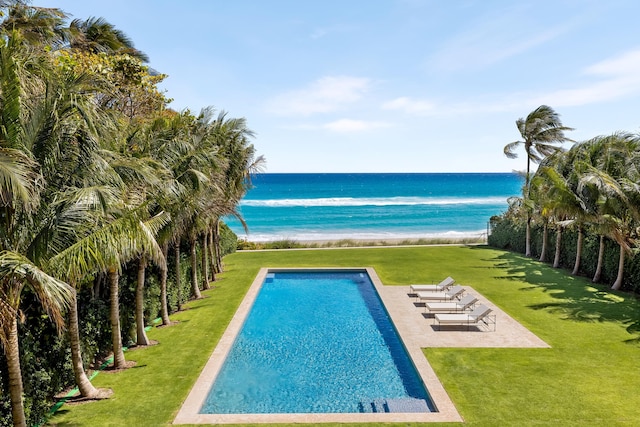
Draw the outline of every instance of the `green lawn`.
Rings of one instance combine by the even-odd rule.
[[[134,368],[118,373],[100,373],[93,382],[98,386],[112,388],[115,394],[108,400],[75,406],[65,405],[50,419],[49,426],[161,426],[170,424],[260,267],[303,267],[326,266],[354,267],[373,266],[385,285],[406,285],[413,282],[436,282],[450,274],[460,283],[469,284],[548,343],[551,349],[425,349],[424,353],[467,424],[492,426],[515,425],[640,425],[640,304],[636,298],[622,293],[613,293],[588,281],[514,254],[482,247],[447,247],[422,247],[241,252],[225,257],[225,272],[212,290],[204,292],[205,298],[188,304],[188,309],[171,317],[179,324],[166,328],[155,328],[148,334],[158,345],[125,353],[127,359],[138,362]]]

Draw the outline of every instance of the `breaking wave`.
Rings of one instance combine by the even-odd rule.
[[[242,200],[241,206],[264,207],[335,207],[360,206],[404,206],[427,205],[487,205],[506,204],[506,198],[502,197],[470,198],[436,198],[414,197],[369,198],[345,198],[318,198],[294,199]]]

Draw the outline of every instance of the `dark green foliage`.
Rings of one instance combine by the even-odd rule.
[[[101,298],[92,298],[89,289],[85,287],[78,294],[78,310],[80,334],[83,358],[86,367],[94,366],[107,356],[111,346],[111,342],[109,314],[109,301]]]
[[[29,425],[38,425],[44,420],[53,403],[53,397],[62,390],[73,385],[74,380],[67,334],[58,335],[51,323],[42,312],[32,296],[27,296],[23,305],[27,316],[27,322],[19,328],[20,349],[25,398],[25,411]],[[109,317],[109,290],[105,275],[81,285],[77,295],[81,346],[85,366],[89,371],[101,364],[111,351],[111,327]],[[132,263],[123,269],[120,279],[120,305],[122,337],[124,346],[135,343],[135,294],[137,278],[137,263]],[[157,267],[148,266],[145,284],[145,324],[150,325],[160,314],[160,288]],[[0,355],[0,427],[13,426],[8,389],[8,380],[5,357],[3,351]],[[185,246],[181,253],[181,305],[188,300],[191,293],[190,270],[190,260]],[[172,313],[177,310],[177,293],[175,282],[174,253],[169,251],[168,292],[169,308]],[[235,251],[236,235],[224,225],[221,229],[221,243],[225,254]]]
[[[526,229],[524,224],[508,220],[500,216],[493,216],[490,220],[490,227],[491,231],[489,237],[488,243],[492,246],[516,252],[524,253],[525,249],[525,237]]]
[[[491,232],[488,238],[488,244],[494,247],[520,253],[525,253],[525,226],[523,222],[502,216],[493,216],[491,220]],[[584,236],[579,275],[593,278],[596,269],[599,249],[599,236],[585,231]],[[602,272],[600,282],[605,285],[611,285],[615,280],[617,275],[619,255],[619,247],[612,239],[605,238],[605,247]],[[569,228],[562,230],[560,256],[560,267],[572,270],[574,265],[577,249],[577,231]],[[628,257],[625,263],[625,276],[623,284],[623,289],[640,292],[640,256]],[[532,226],[531,230],[532,248],[532,258],[539,259],[541,251],[543,228],[539,226]],[[546,262],[553,263],[556,247],[556,229],[550,227],[548,231]]]
[[[221,257],[236,251],[238,239],[236,234],[224,223],[220,223],[220,237]]]
[[[68,341],[65,336],[58,334],[48,318],[41,310],[33,295],[29,294],[23,296],[23,307],[26,317],[25,323],[19,324],[20,344],[20,359],[24,389],[24,399],[25,413],[28,425],[38,425],[43,421],[50,407],[54,395],[63,389],[72,384],[74,380],[70,362],[71,358]],[[1,373],[0,388],[2,397],[0,401],[0,426],[8,426],[13,425],[8,394],[8,377],[6,373],[6,360],[2,352],[0,358]]]

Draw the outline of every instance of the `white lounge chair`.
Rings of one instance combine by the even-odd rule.
[[[456,282],[452,277],[448,277],[442,281],[438,284],[414,284],[410,285],[410,289],[413,293],[420,292],[431,291],[440,292],[444,291],[450,287]]]
[[[464,293],[464,289],[461,285],[456,285],[451,288],[445,292],[419,292],[415,295],[422,301],[426,301],[451,300],[458,298]]]
[[[425,305],[426,310],[431,313],[452,313],[463,312],[474,305],[478,300],[476,296],[472,294],[468,294],[458,301],[436,302],[427,302]]]
[[[489,314],[492,310],[488,307],[484,305],[480,305],[471,312],[467,313],[448,314],[440,313],[435,314],[435,320],[438,324],[440,329],[442,325],[466,325],[468,330],[473,325],[477,325],[481,322],[485,323],[488,327],[491,323],[495,331],[495,316],[490,317]]]

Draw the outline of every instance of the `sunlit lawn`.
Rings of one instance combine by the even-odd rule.
[[[93,380],[97,386],[114,389],[114,396],[108,400],[73,406],[65,405],[51,419],[49,425],[66,426],[161,426],[170,424],[260,267],[373,266],[385,285],[404,285],[417,282],[435,282],[450,274],[461,284],[469,284],[549,344],[551,349],[424,349],[425,354],[467,424],[492,426],[513,425],[640,425],[640,305],[634,297],[608,291],[605,286],[595,286],[588,281],[514,254],[482,247],[410,247],[398,248],[308,250],[235,253],[225,258],[226,271],[212,290],[204,292],[205,298],[188,304],[188,309],[171,317],[179,324],[166,328],[156,328],[148,334],[158,345],[128,352],[126,358],[138,362],[134,368],[118,373],[101,373]]]

